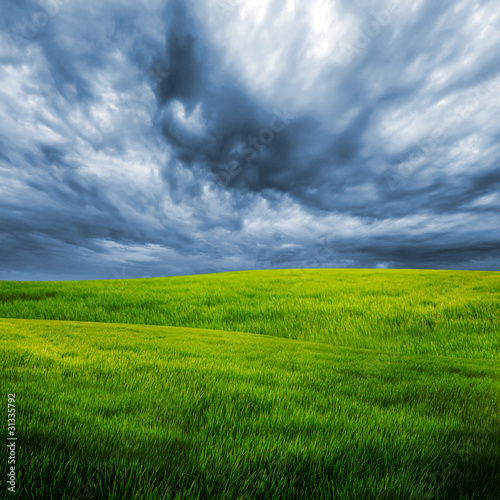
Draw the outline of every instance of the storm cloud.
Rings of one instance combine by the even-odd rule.
[[[500,53],[500,8],[494,1],[438,3],[431,0],[370,2],[267,0],[182,0],[123,2],[90,0],[82,4],[59,0],[21,1],[3,0],[0,24],[0,253],[0,279],[71,279],[158,276],[250,269],[310,267],[352,267],[500,269],[500,121]]]

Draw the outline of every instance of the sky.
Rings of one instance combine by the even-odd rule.
[[[500,270],[500,8],[498,1],[372,0],[148,0],[138,1],[0,0],[0,280],[59,280],[155,277],[255,269],[302,268],[392,268]]]

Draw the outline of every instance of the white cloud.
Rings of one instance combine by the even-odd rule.
[[[139,3],[92,0],[84,4],[65,3],[21,52],[9,36],[0,32],[0,133],[5,139],[1,145],[2,200],[18,208],[1,214],[15,232],[23,220],[22,246],[28,240],[59,257],[109,265],[114,262],[158,266],[165,273],[193,272],[213,267],[219,270],[253,267],[256,247],[270,249],[277,263],[287,252],[297,265],[317,242],[388,241],[421,241],[428,237],[448,247],[468,244],[472,229],[487,241],[499,225],[494,213],[500,198],[491,192],[500,151],[498,122],[500,77],[496,77],[495,48],[500,40],[500,14],[494,3],[459,2],[448,8],[434,6],[437,18],[422,18],[432,3],[421,0],[404,4],[385,21],[381,15],[390,3],[383,1],[352,4],[323,0],[277,2],[232,0],[190,2],[201,27],[193,41],[199,57],[209,57],[210,76],[202,74],[184,103],[184,88],[170,100],[161,68],[151,77],[151,69],[165,57],[167,38],[164,1],[157,0]],[[227,188],[214,188],[212,164],[243,153],[231,142],[224,151],[235,126],[233,130],[216,130],[214,115],[227,104],[214,90],[220,84],[244,95],[241,122],[285,105],[298,116],[256,159],[270,168],[259,172],[267,183],[244,184],[245,171]],[[390,198],[380,185],[380,175],[400,156],[414,150],[419,153],[405,179],[405,196]],[[344,255],[333,255],[329,263],[351,265],[365,261],[380,267],[399,264],[376,254],[363,261],[353,244]],[[365,32],[364,48],[347,57],[343,46],[356,43]],[[275,163],[263,161],[277,151],[283,154]],[[68,226],[57,217],[63,212]],[[486,254],[477,261],[491,262]],[[80,249],[73,255],[71,245]]]

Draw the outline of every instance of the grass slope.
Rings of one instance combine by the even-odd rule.
[[[25,499],[98,498],[114,500],[131,499],[376,499],[422,498],[488,500],[500,496],[500,374],[495,360],[411,355],[398,343],[379,351],[356,349],[243,333],[118,324],[9,320],[0,320],[0,375],[5,392],[16,392],[19,477],[19,497]],[[404,322],[386,330],[398,313],[393,301],[402,306],[401,318],[410,313],[409,304],[425,312],[425,282],[436,282],[435,274],[423,275],[409,288],[410,298],[401,297],[404,278],[387,281],[390,274],[382,275],[381,282],[395,286],[378,299],[383,312],[376,312],[376,295],[366,293],[361,302],[376,314],[363,319],[353,313],[363,306],[344,300],[357,292],[345,272],[344,294],[339,287],[314,286],[312,281],[300,288],[293,319],[284,314],[292,305],[283,302],[280,313],[266,318],[262,331],[272,330],[272,320],[282,318],[282,325],[299,325],[302,337],[320,337],[325,310],[337,318],[348,312],[351,328],[372,320],[375,334],[396,332]],[[126,284],[125,289],[98,312],[102,319],[165,320],[174,316],[189,321],[178,301],[191,281],[178,279]],[[7,285],[18,306],[31,305],[35,314],[71,315],[70,308],[89,287],[88,297],[95,296],[101,284],[29,284],[27,297],[19,298],[18,284]],[[217,294],[211,277],[192,278],[207,283],[185,308],[193,312],[211,297],[215,310],[207,323],[225,322],[239,309],[224,309],[222,297],[233,295],[231,284],[247,291],[246,304],[273,285],[265,283],[252,294],[251,275],[229,276]],[[452,325],[460,319],[454,308],[479,312],[467,325],[487,329],[483,306],[471,297],[447,305],[435,324],[448,317]],[[154,300],[164,296],[162,304],[179,305],[164,316],[155,316]],[[127,318],[128,301],[147,283],[148,287]],[[340,341],[349,329],[329,329],[326,339]],[[496,285],[495,276],[484,275],[474,286]],[[312,299],[321,301],[323,309],[314,317]],[[461,282],[469,291],[475,284],[466,275]],[[360,272],[357,291],[368,291]],[[1,495],[5,494],[5,474],[1,474]],[[342,297],[342,307],[332,297]],[[199,315],[192,322],[204,323]],[[494,293],[483,289],[486,298]]]
[[[500,359],[500,272],[381,270],[331,270],[315,269],[241,272],[208,275],[151,279],[74,282],[0,282],[0,317],[35,319],[71,320],[177,326],[233,331],[252,332],[350,347],[383,349],[388,345],[397,345],[406,353],[477,358]]]

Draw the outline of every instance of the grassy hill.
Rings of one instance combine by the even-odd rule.
[[[0,498],[45,499],[236,499],[240,500],[287,499],[440,499],[497,500],[500,496],[500,274],[491,272],[328,270],[244,272],[173,278],[75,282],[0,282],[0,321],[0,377],[5,396],[16,393],[17,477],[18,493],[14,496],[6,490],[4,473],[0,479]]]
[[[0,320],[0,374],[5,391],[16,393],[18,428],[19,498],[186,499],[369,499],[432,498],[498,499],[500,474],[500,375],[496,361],[410,355],[399,352],[352,349],[252,334],[166,327],[18,320]]]
[[[70,320],[176,326],[257,333],[342,346],[383,349],[396,344],[406,353],[500,359],[500,274],[495,272],[384,270],[279,270],[275,271],[258,271],[153,279],[72,282],[0,282],[0,317],[10,318]]]

